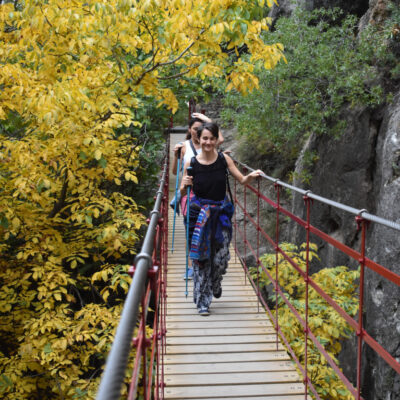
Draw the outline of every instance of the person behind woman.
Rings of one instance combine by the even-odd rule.
[[[234,210],[226,195],[227,170],[242,184],[247,184],[263,173],[259,170],[254,171],[246,176],[242,175],[228,155],[217,152],[219,130],[217,125],[213,122],[204,124],[197,132],[202,152],[185,164],[180,190],[182,195],[186,192],[188,186],[192,186],[194,196],[190,201],[189,228],[190,257],[192,261],[194,274],[193,299],[200,315],[209,315],[209,309],[213,296],[219,298],[222,293],[221,283],[223,274],[225,274],[230,257],[229,252],[229,246],[232,235],[232,229],[231,220]],[[188,166],[192,166],[191,177],[187,172]]]
[[[174,156],[172,167],[172,171],[175,176],[177,174],[177,170],[178,150],[181,149],[181,158],[184,162],[184,164],[197,154],[194,154],[193,147],[197,153],[201,153],[201,148],[198,137],[197,132],[203,125],[205,123],[213,122],[205,115],[201,113],[193,113],[191,118],[189,122],[188,131],[185,141],[180,143],[176,144],[173,150]],[[219,130],[218,137],[218,145],[220,145],[225,141],[222,134]]]
[[[173,150],[174,156],[172,167],[172,171],[174,175],[177,175],[177,170],[178,150],[181,149],[180,156],[183,161],[189,160],[195,155],[192,148],[193,146],[197,153],[197,151],[201,152],[201,149],[197,135],[197,130],[206,122],[210,122],[210,120],[202,114],[193,113],[191,118],[189,122],[188,130],[186,140],[175,145]],[[197,117],[200,115],[205,119]]]

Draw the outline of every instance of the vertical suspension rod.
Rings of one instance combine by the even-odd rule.
[[[358,339],[357,369],[357,400],[360,400],[361,396],[361,382],[362,350],[363,334],[364,330],[363,325],[363,317],[364,295],[364,288],[365,266],[365,250],[366,236],[367,220],[357,215],[356,220],[359,227],[361,226],[361,246],[359,264],[360,262],[359,300],[358,325],[357,335]]]

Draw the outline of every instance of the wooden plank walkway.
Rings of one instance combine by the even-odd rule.
[[[276,348],[274,330],[262,307],[257,307],[258,301],[250,284],[246,282],[242,266],[232,258],[223,281],[223,293],[221,299],[213,299],[209,316],[199,316],[192,299],[192,282],[188,283],[189,295],[185,298],[185,282],[182,277],[185,269],[185,234],[181,216],[176,218],[174,254],[169,253],[167,284],[168,301],[167,310],[167,352],[165,358],[165,399],[235,399],[300,400],[304,398],[304,386],[292,362],[281,344]],[[169,244],[171,249],[173,214],[170,210],[169,221]],[[183,135],[172,134],[171,139],[171,149],[178,140],[183,140]],[[171,199],[175,186],[175,180],[171,173],[170,178]]]

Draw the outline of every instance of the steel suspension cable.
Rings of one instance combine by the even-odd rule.
[[[396,230],[400,231],[400,224],[377,216],[369,213],[364,209],[357,209],[329,199],[323,197],[315,194],[311,191],[302,189],[284,182],[278,179],[269,176],[264,173],[261,177],[281,186],[287,188],[310,198],[331,206],[348,212],[354,215],[359,216],[367,220],[381,224]],[[235,162],[251,172],[255,170],[244,163],[240,162],[230,155],[230,156]]]

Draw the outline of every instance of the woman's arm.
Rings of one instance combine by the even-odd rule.
[[[239,181],[242,185],[249,184],[251,181],[260,176],[264,173],[260,170],[256,170],[245,176],[240,172],[236,166],[231,158],[226,154],[224,154],[225,160],[226,158],[228,168],[233,177]]]
[[[192,114],[192,117],[195,118],[199,119],[205,123],[208,123],[213,121],[208,117],[205,115],[201,113],[196,112]]]
[[[220,146],[224,141],[224,137],[223,137],[221,129],[219,129],[218,132],[218,138],[217,145]]]
[[[180,156],[182,162],[186,149],[185,144],[183,143],[180,143],[176,144],[173,150],[174,154],[174,157],[172,165],[172,171],[174,175],[177,175],[177,167],[178,153],[178,149],[181,149]]]
[[[187,168],[189,167],[190,163],[190,161],[186,162],[184,168],[184,173],[182,179],[180,189],[181,196],[185,196],[187,193],[187,186],[192,186],[193,184],[193,177],[188,175],[187,172]]]

